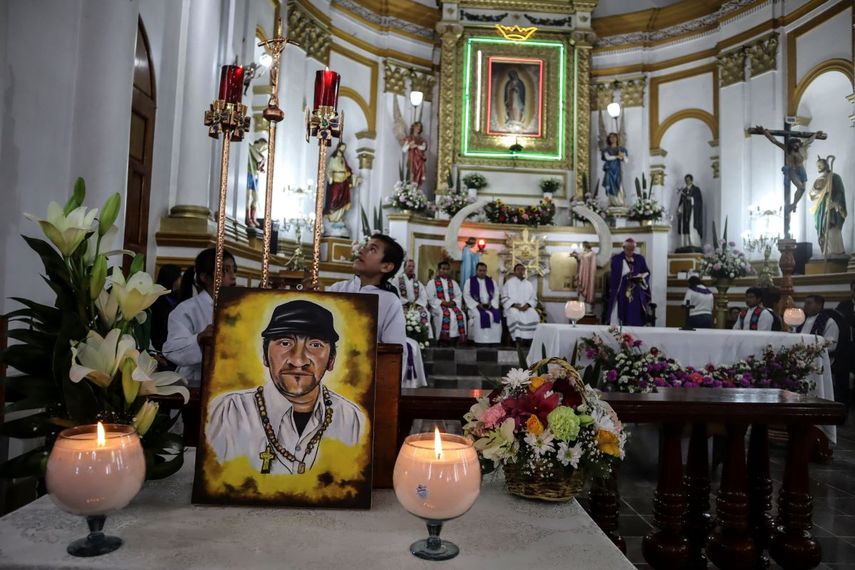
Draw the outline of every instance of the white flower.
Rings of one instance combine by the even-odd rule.
[[[149,430],[157,414],[159,407],[158,403],[147,400],[140,409],[132,421],[133,426],[141,437]]]
[[[65,217],[63,209],[58,203],[51,201],[48,206],[47,219],[41,219],[29,214],[24,214],[26,218],[39,224],[44,234],[60,251],[65,257],[69,257],[85,239],[88,232],[92,231],[92,225],[98,213],[98,209],[87,210],[84,206],[77,207]]]
[[[146,352],[141,352],[136,359],[137,366],[132,373],[132,379],[141,383],[139,395],[143,396],[150,395],[164,395],[179,394],[183,397],[185,404],[189,399],[189,390],[183,386],[184,380],[179,374],[170,371],[156,372],[158,362]]]
[[[101,291],[95,302],[96,308],[99,314],[99,318],[103,326],[110,328],[114,326],[118,316],[119,304],[115,293],[112,289],[111,291]]]
[[[134,338],[129,335],[122,335],[120,329],[111,329],[106,337],[102,337],[95,331],[90,331],[84,341],[77,343],[71,342],[72,362],[69,377],[72,382],[80,382],[83,378],[87,378],[97,385],[105,388],[109,386],[125,358],[136,359],[138,354],[135,348],[136,344]]]
[[[509,389],[515,389],[530,385],[531,372],[527,370],[519,368],[515,368],[510,370],[506,376],[502,379],[502,383]]]
[[[161,295],[168,294],[169,290],[158,284],[154,283],[150,275],[144,272],[137,272],[126,281],[120,269],[114,268],[112,276],[112,289],[115,293],[123,318],[129,320],[152,305]]]
[[[524,441],[532,448],[533,453],[539,457],[541,457],[547,453],[556,451],[555,450],[553,442],[554,436],[549,430],[545,430],[544,432],[536,436],[532,434],[525,435]]]
[[[564,467],[569,465],[575,469],[579,467],[579,462],[582,456],[582,450],[581,445],[577,443],[575,446],[570,447],[567,442],[560,442],[558,446],[557,453],[558,459]]]

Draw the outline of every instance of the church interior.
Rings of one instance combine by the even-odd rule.
[[[855,568],[855,431],[847,418],[855,379],[855,5],[850,0],[5,0],[0,2],[0,170],[6,207],[0,209],[0,568],[268,567],[291,552],[236,529],[245,515],[299,529],[303,546],[335,527],[341,543],[312,559],[357,567],[418,567],[413,556],[481,568],[539,559],[546,568]],[[145,483],[109,511],[70,507],[57,475],[67,441],[81,447],[101,422],[145,451]],[[403,490],[405,454],[424,432],[475,456],[482,494],[463,517],[420,513]],[[246,444],[253,471],[218,495],[222,473],[244,473],[223,457]],[[461,493],[467,481],[419,482],[417,503]],[[238,423],[213,415],[237,387],[253,416]],[[367,445],[361,471],[330,460],[337,445]],[[380,533],[363,535],[349,509],[366,497]],[[301,357],[307,371],[332,343],[320,372],[276,375]],[[346,444],[344,417],[371,427]],[[299,523],[257,506],[301,507]],[[406,550],[425,519],[432,537]],[[234,536],[201,556],[198,543]],[[225,517],[193,532],[194,517]]]

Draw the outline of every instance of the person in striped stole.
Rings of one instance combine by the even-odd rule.
[[[437,273],[434,279],[428,282],[426,288],[436,337],[440,343],[447,344],[453,339],[457,339],[458,344],[466,344],[466,320],[462,308],[462,291],[459,285],[450,276],[450,265],[447,261],[443,261],[438,264]]]
[[[536,310],[537,300],[533,284],[526,279],[526,270],[523,264],[519,263],[514,266],[513,275],[508,278],[503,287],[501,298],[507,324],[511,338],[515,341],[532,339],[536,328],[540,321],[540,317]]]
[[[404,272],[397,277],[393,282],[399,293],[401,303],[405,314],[412,309],[418,310],[422,323],[427,324],[428,334],[428,338],[434,338],[428,311],[428,301],[426,289],[419,281],[415,272],[415,263],[411,258],[406,261]]]

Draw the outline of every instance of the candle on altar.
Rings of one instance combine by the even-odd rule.
[[[586,313],[585,303],[577,300],[570,300],[565,305],[565,313],[566,317],[574,322],[584,317]]]
[[[139,437],[132,426],[109,424],[105,426],[100,422],[96,425],[81,426],[65,430],[59,434],[48,460],[46,472],[46,486],[53,500],[59,507],[68,512],[85,516],[104,515],[125,507],[139,492],[145,477],[145,460]]]
[[[470,440],[460,436],[442,433],[437,428],[433,434],[417,434],[407,437],[398,455],[393,474],[393,484],[398,500],[407,511],[426,520],[440,521],[447,520],[461,516],[473,505],[480,492],[481,472],[477,454]]]
[[[241,103],[243,91],[244,68],[236,65],[222,65],[219,87],[219,99],[234,104]]]
[[[316,72],[315,86],[314,91],[314,103],[313,110],[317,111],[321,107],[328,107],[336,109],[337,105],[340,78],[339,74],[326,68],[325,70],[320,70]]]

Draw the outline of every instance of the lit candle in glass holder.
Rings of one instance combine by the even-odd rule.
[[[471,508],[480,493],[481,473],[478,457],[471,441],[465,437],[441,433],[437,427],[433,433],[414,434],[406,438],[398,455],[393,474],[393,484],[398,501],[410,513],[425,520],[428,528],[429,537],[411,544],[410,552],[419,558],[431,560],[445,560],[455,557],[460,549],[454,544],[439,537],[443,522],[461,516]]]
[[[77,556],[95,556],[114,551],[121,546],[122,541],[119,537],[105,536],[102,531],[107,515],[123,508],[138,494],[145,477],[145,460],[139,437],[132,426],[113,424],[104,425],[100,422],[96,425],[79,426],[62,431],[57,438],[47,463],[46,476],[47,489],[56,505],[66,512],[86,517],[90,532],[87,537],[72,542],[67,549],[68,553]]]
[[[565,305],[565,314],[567,318],[571,320],[573,326],[576,327],[576,321],[584,317],[586,313],[585,303],[577,300],[570,300]]]
[[[804,311],[800,308],[795,307],[791,307],[784,310],[783,319],[785,323],[790,329],[791,332],[795,332],[795,329],[800,326],[805,322],[806,318]]]
[[[316,72],[314,91],[314,103],[313,110],[317,111],[323,107],[335,110],[337,106],[340,78],[339,74],[326,68],[325,70],[320,70]]]

